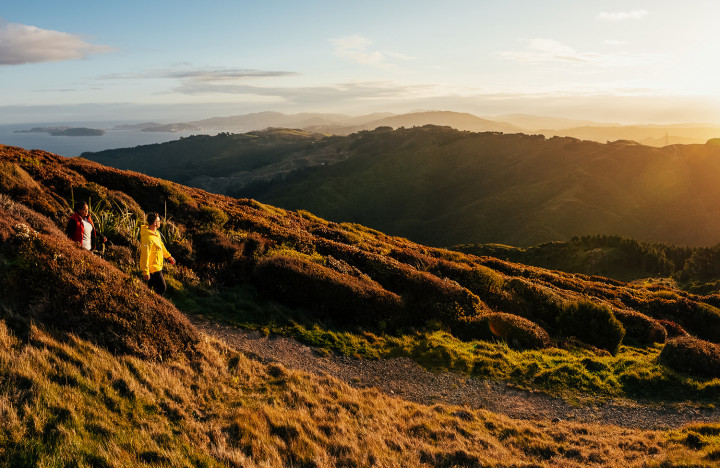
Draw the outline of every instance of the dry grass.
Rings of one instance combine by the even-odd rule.
[[[160,363],[110,353],[72,335],[55,335],[34,327],[28,344],[20,341],[0,321],[0,414],[5,423],[0,428],[0,461],[7,466],[57,466],[71,464],[98,466],[138,466],[160,464],[175,466],[471,466],[611,466],[699,464],[711,462],[720,450],[719,425],[703,425],[670,432],[636,430],[559,422],[514,420],[484,411],[443,405],[423,406],[388,397],[374,390],[359,391],[335,380],[291,371],[277,364],[263,365],[207,337],[197,359]]]

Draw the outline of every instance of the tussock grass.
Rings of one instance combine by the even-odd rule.
[[[294,372],[278,364],[262,365],[212,339],[204,339],[201,356],[164,363],[147,361],[137,357],[112,354],[72,335],[54,334],[33,326],[29,343],[15,338],[0,320],[0,411],[4,424],[0,426],[0,463],[6,466],[57,466],[70,464],[114,467],[162,465],[171,466],[427,466],[566,465],[630,466],[637,464],[671,465],[677,461],[700,464],[714,459],[720,449],[720,425],[705,424],[667,432],[637,430],[577,424],[516,421],[484,411],[444,405],[424,406],[390,398],[372,389],[359,391],[333,379]]]

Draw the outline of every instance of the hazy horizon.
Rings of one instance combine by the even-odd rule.
[[[720,4],[709,0],[608,2],[534,1],[497,2],[455,1],[438,4],[434,2],[367,1],[356,5],[326,1],[245,3],[222,0],[203,7],[184,1],[130,2],[120,7],[82,2],[17,2],[6,5],[0,17],[0,58],[2,94],[0,124],[79,121],[154,120],[176,122],[265,111],[337,113],[359,115],[377,112],[407,113],[416,109],[464,111],[479,116],[519,113],[624,124],[720,123],[720,103],[716,89],[720,71],[712,59],[720,38],[715,32]]]

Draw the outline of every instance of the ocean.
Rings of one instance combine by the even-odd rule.
[[[91,122],[71,123],[64,122],[60,123],[43,123],[0,125],[0,144],[20,147],[28,150],[38,149],[68,157],[75,157],[80,155],[84,152],[95,152],[108,149],[125,148],[160,143],[177,140],[183,137],[200,134],[208,134],[208,132],[199,131],[191,132],[146,132],[135,130],[112,130],[117,125],[125,124],[128,122]],[[106,134],[99,136],[53,136],[48,133],[14,133],[18,130],[27,130],[37,127],[53,127],[55,126],[98,128],[104,130]]]

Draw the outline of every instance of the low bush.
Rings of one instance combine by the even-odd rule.
[[[449,278],[457,282],[463,287],[475,294],[482,300],[491,306],[502,307],[510,302],[509,296],[504,289],[505,280],[501,274],[485,266],[479,265],[470,266],[439,259],[430,271],[436,275]]]
[[[565,312],[565,307],[562,298],[551,290],[543,286],[533,283],[528,280],[519,278],[513,278],[505,283],[509,294],[510,302],[504,307],[504,311],[521,316],[552,329],[557,328],[558,317]]]
[[[392,323],[393,318],[401,316],[404,304],[399,296],[383,289],[380,285],[368,279],[348,275],[296,256],[275,256],[262,258],[253,271],[251,278],[255,285],[279,301],[294,307],[304,307],[345,324],[376,324],[381,320]]]
[[[713,343],[689,336],[670,339],[666,344],[660,354],[660,361],[675,371],[684,372],[689,374],[712,378],[720,377],[720,346]]]
[[[709,304],[692,300],[687,298],[680,298],[676,300],[665,299],[657,297],[645,302],[639,302],[636,306],[637,310],[658,319],[670,320],[679,324],[686,330],[700,338],[714,342],[720,342],[720,309]]]
[[[537,349],[549,346],[550,338],[548,334],[543,328],[528,320],[515,315],[497,312],[487,314],[458,321],[453,330],[453,334],[464,341],[475,340],[486,340],[497,338],[505,341],[510,347],[521,349]]]
[[[125,246],[111,245],[106,248],[105,255],[106,259],[112,262],[119,268],[126,271],[136,264],[136,260],[134,250]]]
[[[681,323],[685,325],[688,329],[692,330],[697,337],[706,340],[716,343],[720,342],[720,309],[702,302],[691,302],[690,313],[688,317],[684,319]]]
[[[178,263],[189,265],[194,264],[195,259],[192,242],[185,240],[181,242],[172,242],[167,245],[167,248]]]
[[[429,272],[421,271],[391,258],[382,255],[351,248],[336,248],[337,244],[331,245],[328,240],[324,245],[318,245],[318,250],[346,262],[379,283],[385,289],[401,296],[406,304],[407,315],[400,320],[410,324],[421,325],[428,320],[439,320],[448,325],[465,316],[471,317],[482,311],[490,311],[487,307],[477,296],[454,281],[446,278],[441,278]],[[327,247],[336,247],[331,250]]]
[[[361,236],[358,235],[345,230],[339,227],[333,226],[328,226],[323,224],[310,229],[309,232],[313,235],[337,242],[348,244],[359,244],[362,240]]]
[[[222,210],[218,208],[204,205],[200,207],[198,219],[202,224],[202,229],[214,230],[222,228],[229,220],[229,216]]]
[[[681,326],[674,322],[668,320],[658,319],[657,323],[664,327],[666,331],[667,338],[672,338],[684,336],[690,336]]]
[[[614,315],[622,324],[626,332],[624,340],[633,344],[646,345],[656,343],[664,343],[667,336],[667,330],[657,321],[641,313],[629,310],[615,310]]]
[[[612,311],[608,306],[584,300],[567,304],[562,313],[557,316],[556,327],[563,336],[574,337],[586,343],[608,351],[612,354],[616,354],[625,335],[625,330],[622,324],[614,315]]]
[[[242,252],[241,245],[221,232],[215,231],[209,231],[194,235],[192,247],[197,261],[211,263],[226,263],[232,261],[239,252],[238,251]]]

